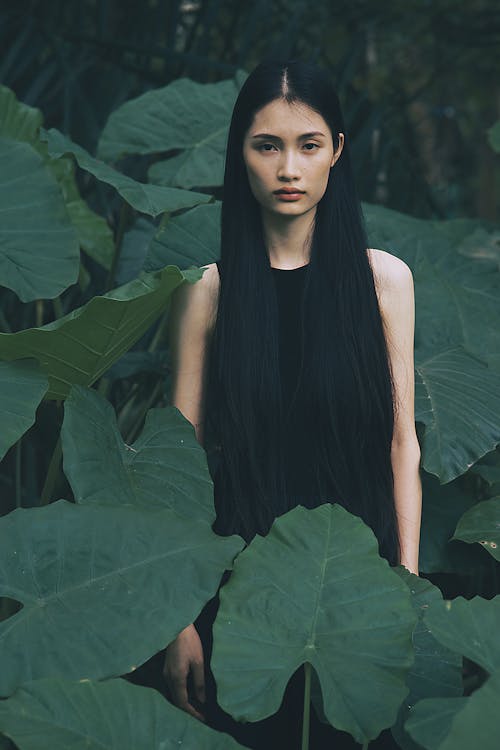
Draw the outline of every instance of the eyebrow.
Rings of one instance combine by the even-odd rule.
[[[280,141],[282,139],[275,135],[267,133],[259,133],[252,136],[252,138],[265,138]],[[315,131],[307,133],[298,136],[298,140],[310,138],[316,136],[320,136],[325,137],[324,134],[319,131]]]

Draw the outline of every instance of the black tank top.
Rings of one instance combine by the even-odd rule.
[[[293,269],[282,269],[271,267],[277,297],[279,321],[279,356],[283,401],[288,421],[284,436],[284,453],[287,494],[286,500],[278,515],[300,504],[310,508],[315,507],[327,500],[335,502],[334,497],[328,493],[321,496],[314,490],[316,483],[313,471],[313,463],[309,454],[310,442],[307,431],[310,427],[303,418],[303,406],[298,398],[294,398],[299,372],[301,352],[301,325],[300,308],[301,298],[309,266],[306,265]],[[225,470],[220,464],[214,476],[214,488],[218,517],[214,528],[219,534],[236,533],[226,523],[224,516],[225,503],[219,485],[220,471]],[[216,263],[221,275],[220,262]]]

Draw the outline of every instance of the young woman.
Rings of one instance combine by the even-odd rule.
[[[228,138],[222,210],[220,262],[208,265],[200,282],[182,286],[173,300],[170,319],[171,350],[174,368],[173,403],[195,427],[197,438],[217,465],[213,471],[217,518],[213,529],[222,534],[238,533],[249,543],[256,533],[267,534],[274,519],[299,503],[312,508],[326,501],[338,502],[369,524],[378,538],[380,551],[391,564],[401,563],[417,575],[421,508],[420,453],[414,422],[414,296],[411,270],[403,261],[382,250],[369,249],[353,182],[348,141],[338,100],[327,75],[314,65],[294,60],[262,62],[245,81],[235,105]],[[214,680],[210,672],[211,628],[218,607],[218,595],[206,605],[196,622],[188,627],[167,647],[164,672],[174,703],[249,747],[298,748],[302,708],[301,669],[293,676],[278,714],[261,722],[238,724],[217,706]],[[331,746],[335,730],[320,725],[313,714],[311,747]]]

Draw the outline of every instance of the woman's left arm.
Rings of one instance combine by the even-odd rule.
[[[376,277],[380,308],[384,322],[394,384],[396,405],[391,457],[394,480],[394,494],[401,548],[400,562],[411,572],[418,575],[418,560],[422,502],[422,490],[419,470],[420,464],[420,448],[415,430],[414,407],[414,334],[415,312],[413,276],[410,269],[402,260],[383,251],[377,251],[377,263],[371,264],[378,269]]]

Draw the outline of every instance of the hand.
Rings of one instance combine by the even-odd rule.
[[[204,722],[206,721],[205,717],[189,702],[187,685],[189,673],[192,676],[195,696],[201,704],[205,702],[205,686],[203,649],[201,641],[195,626],[191,624],[181,631],[175,640],[170,643],[166,649],[163,673],[171,694],[174,704],[196,718]]]

